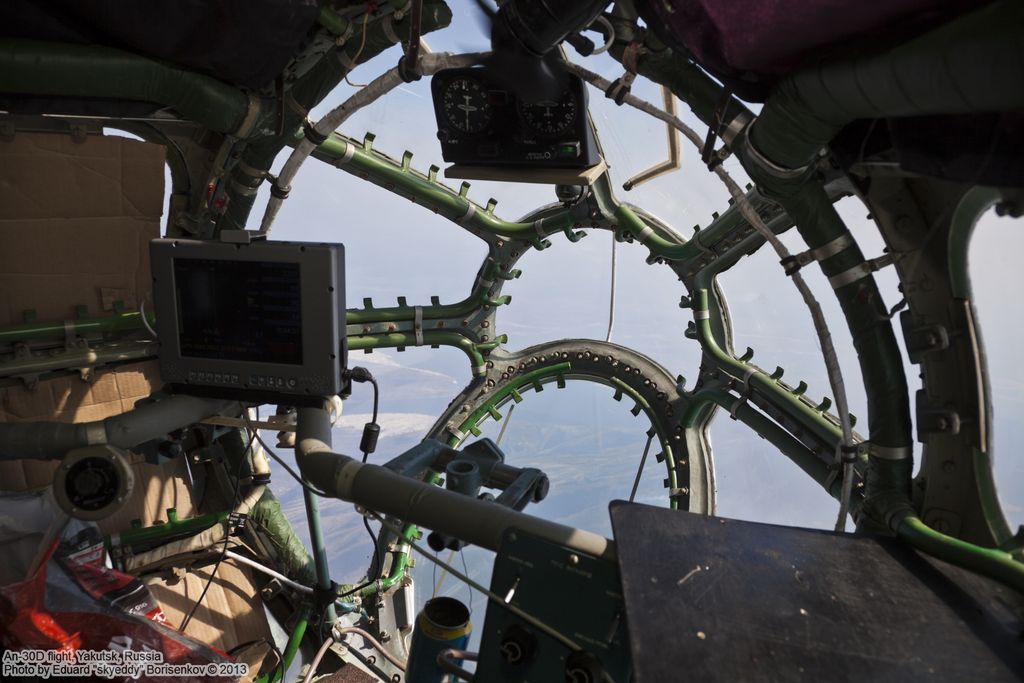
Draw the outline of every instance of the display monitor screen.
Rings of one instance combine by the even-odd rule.
[[[173,266],[177,304],[180,353],[185,357],[302,365],[303,358],[301,276],[299,263],[183,258],[175,258]]]

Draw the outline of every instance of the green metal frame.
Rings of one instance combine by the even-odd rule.
[[[634,401],[633,413],[648,416],[666,462],[670,506],[690,505],[689,482],[680,481],[691,465],[684,435],[703,434],[720,406],[775,446],[834,497],[841,486],[830,467],[842,435],[828,397],[817,403],[805,397],[807,384],[785,385],[781,367],[770,373],[752,364],[752,349],[738,356],[733,351],[728,309],[716,278],[764,243],[733,206],[686,240],[642,210],[616,200],[608,173],[597,181],[585,202],[544,207],[519,221],[508,221],[495,215],[496,200],[481,204],[469,199],[469,182],[454,190],[438,180],[437,165],[423,173],[413,169],[410,151],[395,159],[373,148],[373,134],[359,142],[335,132],[313,154],[317,159],[432,210],[487,243],[488,254],[466,299],[415,307],[400,298],[397,306],[377,308],[370,299],[345,314],[350,350],[403,349],[416,345],[456,347],[469,358],[473,380],[432,429],[432,434],[447,434],[448,445],[459,446],[486,418],[501,419],[500,406],[509,401],[522,401],[524,391],[574,378],[602,382]],[[692,309],[695,318],[685,336],[699,344],[703,354],[697,385],[688,391],[682,377],[653,400],[619,376],[614,364],[599,372],[581,372],[572,357],[496,377],[495,363],[509,357],[507,336],[496,331],[496,311],[512,299],[500,293],[504,282],[521,275],[514,265],[525,252],[550,246],[549,237],[562,233],[571,243],[583,238],[585,228],[612,230],[620,241],[637,242],[649,251],[648,263],[668,265],[686,287],[681,304]],[[123,96],[148,78],[153,81],[153,101],[169,103],[214,130],[246,136],[267,123],[269,103],[218,82],[136,58],[129,65],[141,75],[120,86],[99,74],[89,81],[67,82],[68,69],[122,67],[123,53],[102,48],[8,41],[9,67],[0,80],[0,90],[46,94],[87,94],[99,87],[110,96]],[[0,329],[0,346],[23,351],[0,365],[0,376],[22,376],[152,354],[152,344],[139,344],[126,356],[124,338],[143,329],[140,311],[121,311],[112,316],[12,326]],[[997,577],[1021,589],[1024,570],[1007,552],[970,545],[931,530],[899,503],[900,472],[888,471],[861,454],[852,510],[864,507],[884,516],[891,529],[917,547]],[[871,439],[888,446],[905,446],[909,436],[905,399],[889,389],[902,377],[901,362],[890,329],[874,320],[875,310],[862,304],[861,289],[842,288],[837,292],[860,352],[869,403]],[[780,233],[796,224],[810,245],[820,245],[846,232],[831,204],[849,189],[804,179],[790,184],[754,174],[761,189],[748,188],[747,200],[770,227]],[[666,50],[641,59],[639,72],[671,88],[709,126],[744,111],[741,103],[729,98],[720,115],[721,88],[693,65],[682,63]],[[295,142],[294,133],[267,135],[265,129],[241,151],[258,176],[235,165],[228,191],[235,195],[217,229],[244,225],[255,191],[271,161],[285,144]],[[954,295],[969,298],[965,246],[978,211],[992,201],[990,194],[971,194],[953,223],[948,274]],[[183,520],[170,517],[165,525],[125,530],[121,543],[152,543],[223,521],[224,512]],[[1003,541],[1009,534],[995,495],[987,452],[976,448],[974,462],[984,514]],[[411,565],[407,543],[420,534],[414,525],[404,526],[387,575],[358,593],[363,600],[398,585]],[[330,584],[315,497],[306,497],[319,585]],[[345,72],[324,61],[323,72],[308,77],[308,100],[316,102]],[[309,604],[299,607],[284,655],[285,667],[293,661],[312,614]],[[93,345],[44,362],[31,349],[65,345],[77,336]],[[336,37],[352,32],[347,18],[325,8],[318,23]],[[838,273],[863,259],[853,247],[823,263],[827,275]],[[861,482],[872,477],[883,497],[865,502]],[[39,91],[38,65],[57,70],[46,91]],[[383,24],[376,26],[369,55],[385,47]],[[448,22],[443,12],[433,17],[432,29]],[[294,130],[298,121],[289,112],[286,129]],[[203,95],[198,101],[186,98],[190,89]],[[621,41],[610,52],[621,58]],[[33,68],[26,66],[39,55],[42,60]],[[276,671],[260,681],[277,681]],[[741,143],[735,152],[747,162]],[[705,484],[714,477],[708,463]],[[676,427],[664,427],[666,414]]]

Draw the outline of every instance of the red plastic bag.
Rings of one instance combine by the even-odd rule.
[[[24,580],[0,587],[0,645],[5,650],[2,663],[3,679],[15,676],[37,676],[54,680],[182,681],[227,683],[238,680],[242,668],[225,654],[193,640],[165,626],[166,617],[144,583],[136,577],[105,566],[105,548],[97,528],[79,523],[63,524],[58,511],[51,509],[56,523],[50,525]],[[0,523],[13,519],[11,504],[25,506],[37,513],[40,501],[29,501],[26,496],[0,496]]]

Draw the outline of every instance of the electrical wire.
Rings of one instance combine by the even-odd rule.
[[[512,403],[507,412],[495,441],[495,446],[500,446],[505,434],[514,410],[517,404]],[[440,579],[437,579],[436,572],[437,564],[434,567],[434,588],[432,597],[435,597],[442,587],[447,576],[447,573],[443,571]],[[451,550],[445,562],[447,565],[452,563],[456,550]],[[460,548],[460,554],[462,554],[462,559],[465,567],[465,559]],[[472,591],[470,591],[470,605],[472,605]]]
[[[304,677],[302,683],[310,683],[315,675],[320,663],[328,650],[336,642],[333,632],[330,637],[324,640],[310,664]]]
[[[159,341],[159,336],[148,320],[145,311],[145,301],[141,300],[139,306],[139,311],[142,324],[153,339]]]
[[[468,576],[469,572],[464,552],[464,548],[460,548],[459,553],[462,561],[464,573]],[[467,586],[469,595],[469,603],[468,607],[470,615],[472,617],[473,609],[473,592],[472,588]]]
[[[329,649],[340,640],[337,636],[352,633],[362,637],[390,663],[405,674],[406,664],[392,654],[374,637],[364,629],[353,626],[341,627],[333,629],[330,637],[324,641],[311,662],[302,683],[310,683],[316,674],[316,670]],[[345,641],[340,641],[348,647],[355,649]]]
[[[178,632],[183,633],[200,605],[203,601],[213,581],[220,566],[227,555],[230,538],[230,530],[228,529],[225,534],[223,548],[214,565],[203,589],[191,609],[179,625]],[[253,451],[253,431],[249,429],[249,443],[240,458],[235,473],[235,479],[232,500],[232,508],[236,507],[239,502],[240,485],[242,466]],[[243,412],[248,420],[248,408]],[[257,408],[257,420],[259,419]]]
[[[844,381],[828,325],[820,306],[798,270],[792,274],[791,278],[809,311],[821,349],[828,379],[834,396],[839,417],[843,447],[850,448],[854,442]],[[750,203],[746,196],[722,165],[718,163],[713,170],[726,187],[745,220],[769,243],[783,262],[790,257],[788,250],[779,238],[770,230]],[[703,148],[704,141],[696,132],[676,117],[628,93],[623,101],[633,107],[669,124],[678,130],[699,149]],[[853,462],[841,462],[843,476],[839,512],[835,527],[835,531],[844,531],[848,514],[854,475]],[[579,76],[596,88],[605,91],[610,87],[611,83],[597,74],[575,64],[567,62],[564,66],[566,70]]]
[[[284,658],[279,648],[273,640],[266,638],[259,638],[239,644],[226,651],[227,655],[234,656],[240,650],[246,647],[262,642],[268,645],[278,658],[278,662],[274,667],[268,680],[272,681],[277,680],[283,681],[286,672],[284,668]]]
[[[256,440],[268,455],[284,468],[289,475],[303,488],[316,495],[323,497],[331,497],[327,493],[320,490],[307,482],[268,446],[259,434],[258,430],[254,428],[246,412],[244,419],[249,432],[254,435]]]
[[[386,71],[329,112],[314,124],[313,129],[322,136],[330,135],[355,112],[372,103],[404,82],[397,66]],[[446,53],[421,53],[416,69],[422,76],[430,76],[441,70],[469,66],[479,63],[491,53],[472,53],[457,55]],[[318,146],[307,137],[298,143],[279,173],[277,183],[281,189],[288,188],[299,169]],[[272,196],[267,203],[258,232],[264,235],[268,234],[284,200],[283,196]]]
[[[617,241],[615,238],[615,233],[612,232],[611,255],[610,286],[608,324],[605,342],[611,341],[615,318],[616,282],[617,265],[616,260]]]
[[[398,669],[404,673],[406,670],[406,664],[389,652],[386,649],[380,642],[364,629],[354,626],[340,627],[333,630],[336,634],[343,635],[353,633],[362,637],[374,647],[386,659]]]
[[[574,652],[584,649],[573,640],[542,621],[503,599],[499,596],[453,567],[436,558],[429,552],[410,539],[407,544],[429,561],[434,563],[446,570],[450,574],[466,583],[471,587],[486,596],[490,600],[536,628]],[[393,532],[400,534],[399,530],[375,512],[367,511],[367,515],[372,517],[381,523],[383,528],[387,528]]]
[[[517,404],[512,403],[506,415],[495,441],[495,446],[500,446],[511,418],[513,412]]]
[[[299,583],[268,567],[241,554],[228,550],[225,554],[225,556],[259,571],[300,592],[306,594],[314,594],[314,588]]]
[[[378,545],[378,537],[370,527],[368,518],[364,516],[363,520],[364,526],[372,541],[373,555],[367,575],[367,580],[363,583],[349,589],[338,596],[339,599],[360,591],[374,584],[379,580],[383,567],[383,551]],[[364,381],[369,382],[373,389],[373,403],[371,424],[376,425],[379,413],[379,386],[376,379],[370,374]],[[362,463],[367,463],[369,451],[363,451]]]
[[[371,423],[372,424],[376,425],[378,417],[379,401],[379,387],[376,379],[371,374],[366,381],[371,383],[373,390],[373,403]],[[363,451],[362,463],[366,463],[368,458],[369,453],[367,451]]]
[[[603,15],[599,15],[595,20],[586,30],[592,30],[603,33],[600,28],[595,28],[594,24],[600,24],[606,28],[608,34],[603,45],[595,49],[590,56],[595,56],[607,52],[614,43],[616,38],[616,32],[611,22]]]
[[[369,7],[367,7],[367,11],[364,15],[361,40],[358,48],[355,54],[350,60],[353,65],[358,65],[358,60],[364,50],[368,29],[368,22],[370,14]],[[349,86],[359,88],[364,88],[368,84],[360,84],[352,83],[348,77],[348,72],[345,73],[344,79]]]
[[[651,445],[655,434],[653,432],[649,434],[631,491],[629,498],[629,502],[633,502],[635,498],[649,451]]]

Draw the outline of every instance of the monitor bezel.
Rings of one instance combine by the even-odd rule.
[[[344,246],[339,244],[288,242],[258,240],[246,244],[170,238],[152,240],[150,249],[157,331],[160,339],[160,360],[162,380],[176,392],[230,398],[244,398],[248,395],[265,399],[274,395],[324,397],[339,393],[343,388],[342,372],[346,365],[347,347],[345,335]],[[294,263],[299,265],[300,279],[302,331],[302,364],[233,360],[186,356],[181,353],[174,263],[175,259],[205,259],[229,261]],[[254,385],[248,381],[251,376],[286,378],[285,386]],[[238,376],[238,382],[205,382],[195,378],[206,374]],[[296,378],[295,386],[288,386],[287,378]]]

